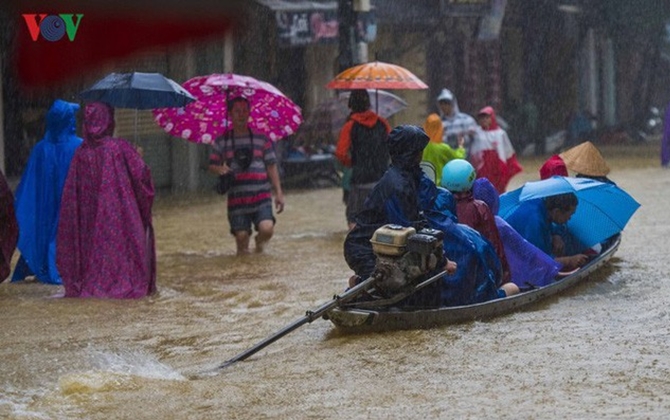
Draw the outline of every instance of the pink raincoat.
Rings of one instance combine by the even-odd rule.
[[[62,278],[66,297],[140,298],[152,293],[156,288],[155,248],[151,213],[154,191],[150,170],[134,147],[125,140],[110,137],[114,130],[114,109],[103,103],[86,104],[84,122],[84,141],[74,155],[63,191],[57,241],[57,266]]]

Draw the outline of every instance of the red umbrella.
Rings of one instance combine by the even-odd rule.
[[[429,87],[415,75],[408,70],[400,66],[383,62],[375,61],[358,65],[345,70],[339,74],[325,86],[330,89],[426,89]]]

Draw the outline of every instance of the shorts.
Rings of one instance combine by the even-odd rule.
[[[375,183],[360,185],[352,184],[349,191],[346,209],[346,216],[347,222],[355,223],[355,218],[359,212],[363,210],[365,200],[374,187]]]
[[[273,215],[272,204],[268,205],[264,205],[258,208],[255,212],[251,213],[232,215],[228,214],[228,218],[230,226],[230,233],[234,235],[236,233],[234,232],[245,231],[251,234],[252,232],[252,223],[256,231],[258,231],[259,223],[265,220],[272,220],[273,225],[277,222]]]

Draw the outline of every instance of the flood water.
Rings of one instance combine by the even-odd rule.
[[[330,323],[321,319],[302,327],[249,358],[221,371],[219,375],[192,379],[193,375],[214,367],[289,324],[344,290],[350,272],[343,260],[342,249],[346,226],[339,188],[286,192],[287,209],[279,216],[275,236],[264,254],[235,258],[234,239],[229,235],[223,198],[207,194],[190,197],[159,197],[154,208],[158,261],[158,294],[138,301],[53,298],[62,288],[29,281],[17,284],[0,283],[0,419],[305,419],[570,418],[666,419],[670,414],[670,289],[667,241],[669,235],[670,171],[659,168],[657,146],[645,148],[601,149],[612,169],[610,177],[643,204],[625,229],[622,245],[611,262],[580,286],[521,312],[486,321],[426,330],[348,336],[339,334]],[[510,189],[536,177],[541,160],[523,159],[526,172],[512,180]]]

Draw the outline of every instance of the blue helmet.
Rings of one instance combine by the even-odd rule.
[[[467,160],[461,159],[453,159],[444,166],[442,173],[441,186],[452,192],[461,192],[470,190],[476,178],[476,172],[474,168]]]

